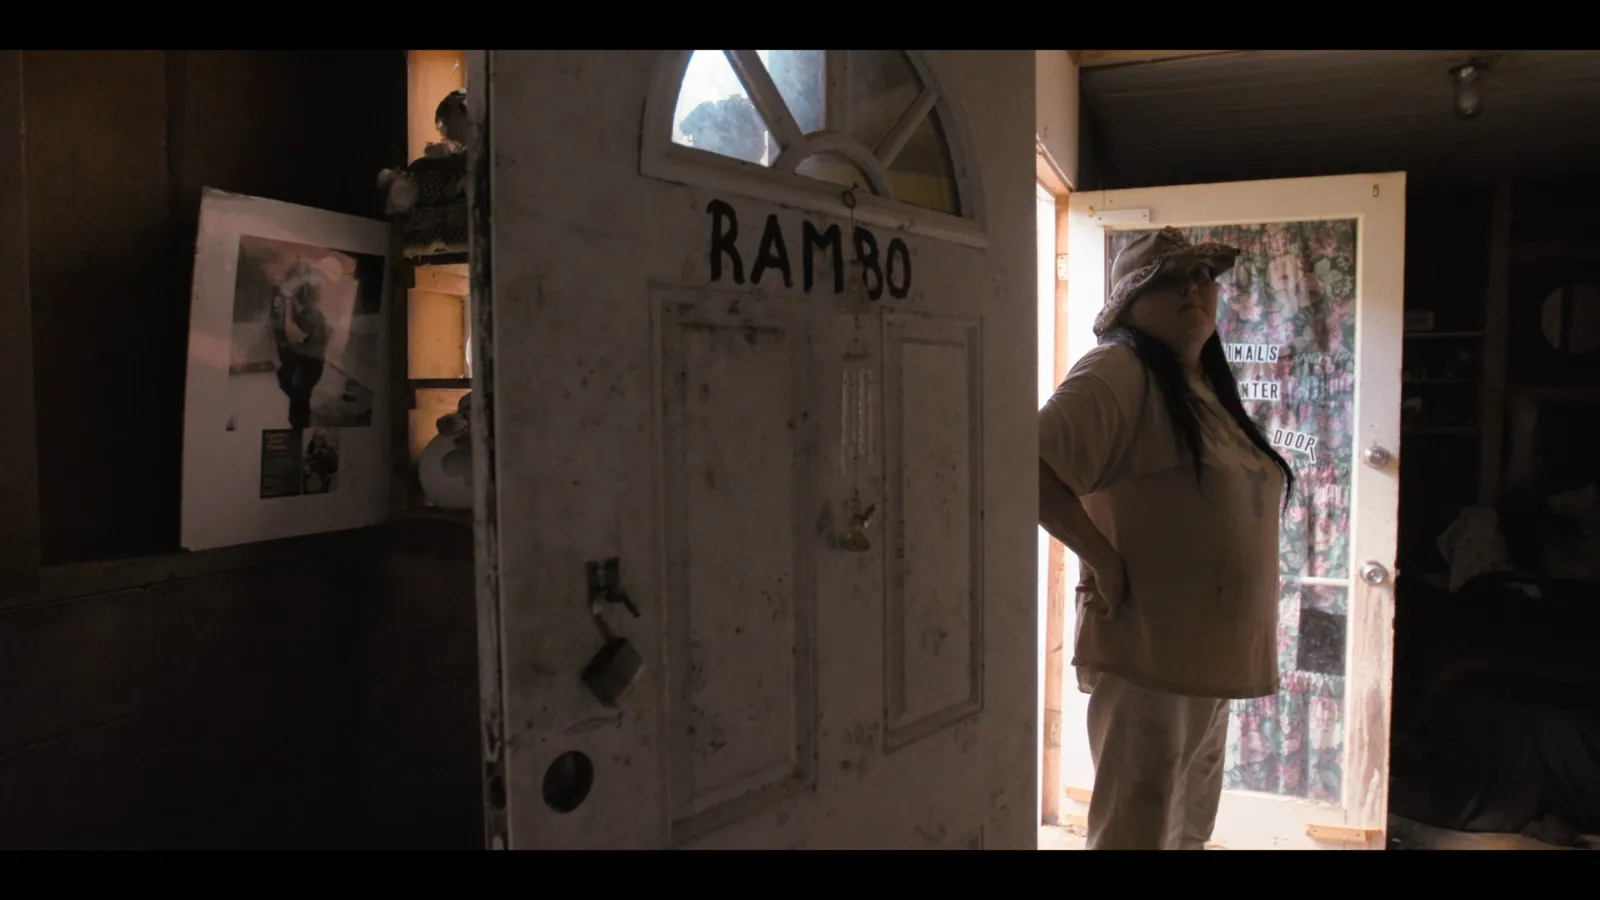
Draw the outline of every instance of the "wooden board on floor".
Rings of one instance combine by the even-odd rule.
[[[1039,828],[1038,850],[1084,850],[1085,836],[1067,827],[1045,825]]]

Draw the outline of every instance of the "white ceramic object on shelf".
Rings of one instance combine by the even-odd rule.
[[[459,400],[457,413],[440,417],[438,421],[439,434],[426,446],[418,462],[418,474],[427,502],[441,509],[466,511],[473,509],[472,460],[470,437],[470,392]]]

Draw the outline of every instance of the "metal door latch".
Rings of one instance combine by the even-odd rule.
[[[620,583],[620,560],[616,558],[609,558],[601,562],[591,561],[586,564],[586,570],[588,589],[588,601],[591,615],[604,632],[606,628],[601,616],[605,604],[621,604],[636,618],[640,618],[640,612]]]
[[[846,531],[839,545],[846,550],[859,553],[869,551],[872,546],[870,538],[866,532],[876,508],[874,503],[863,508],[858,497],[853,496],[843,504],[846,517]]]
[[[613,633],[604,618],[604,611],[610,604],[621,604],[636,618],[640,618],[640,611],[620,584],[620,562],[616,557],[601,561],[591,561],[586,564],[589,613],[604,641],[602,648],[591,658],[582,675],[582,680],[601,703],[610,708],[618,708],[636,684],[644,669],[644,660],[628,640]]]

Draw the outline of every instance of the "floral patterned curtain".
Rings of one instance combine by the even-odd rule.
[[[1296,487],[1282,518],[1280,542],[1280,627],[1278,645],[1283,687],[1277,695],[1232,704],[1224,787],[1338,803],[1341,798],[1348,587],[1333,582],[1349,578],[1349,530],[1354,392],[1356,221],[1342,220],[1192,228],[1184,231],[1192,242],[1218,241],[1242,249],[1236,268],[1222,277],[1218,327],[1248,411],[1296,472]],[[1115,255],[1138,232],[1119,232],[1108,235],[1108,268]]]

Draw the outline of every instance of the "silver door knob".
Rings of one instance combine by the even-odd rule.
[[[1363,455],[1366,463],[1373,468],[1381,468],[1387,465],[1392,459],[1391,454],[1385,448],[1375,445],[1366,450]]]
[[[1382,564],[1374,561],[1369,561],[1362,566],[1360,574],[1363,580],[1371,585],[1381,585],[1388,579],[1388,572]]]

